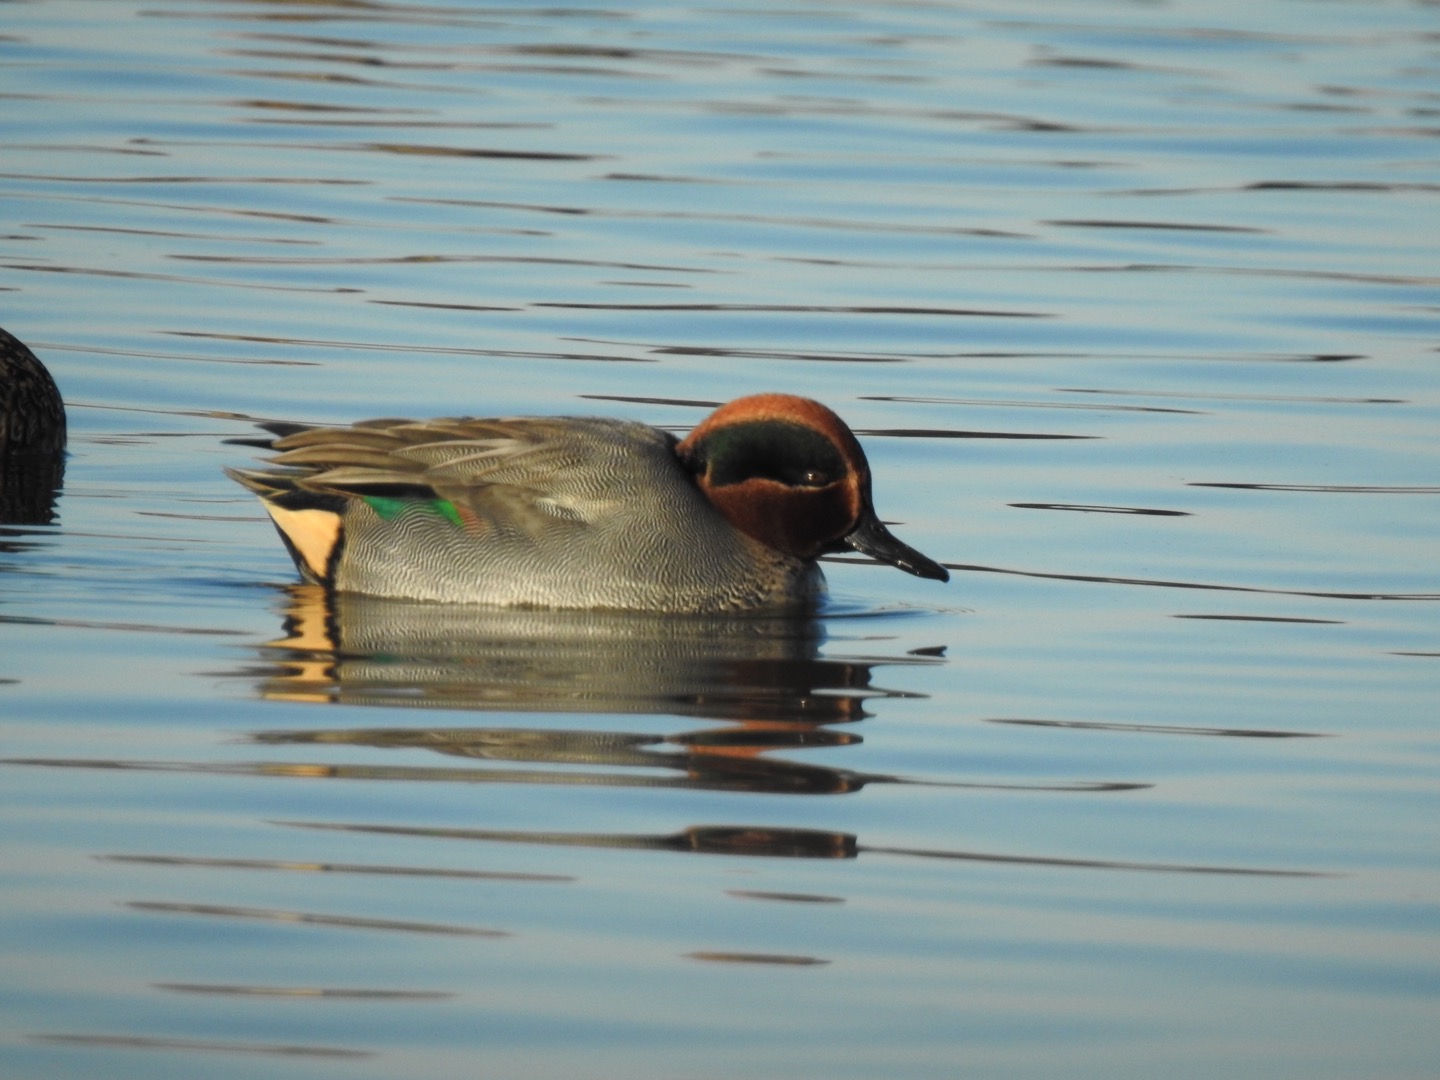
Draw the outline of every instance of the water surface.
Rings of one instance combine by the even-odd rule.
[[[1440,276],[1440,63],[1433,6],[1418,2],[650,6],[38,1],[7,5],[0,33],[0,322],[45,360],[67,398],[71,436],[62,487],[0,529],[0,752],[6,797],[0,1052],[7,1077],[303,1075],[787,1077],[1423,1077],[1437,1059],[1436,770]],[[953,568],[948,587],[848,559],[828,564],[832,601],[813,619],[732,621],[460,612],[322,596],[302,587],[254,499],[222,476],[257,418],[341,422],[382,415],[603,413],[686,430],[715,403],[762,388],[820,396],[850,421],[871,455],[879,510],[905,540]]]

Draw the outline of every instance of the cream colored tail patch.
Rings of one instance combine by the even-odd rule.
[[[303,559],[316,581],[324,581],[331,557],[341,537],[342,521],[338,514],[318,509],[288,510],[262,498],[262,504],[280,530]]]

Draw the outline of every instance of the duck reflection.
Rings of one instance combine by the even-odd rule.
[[[872,672],[880,664],[938,664],[936,657],[832,658],[820,656],[823,628],[811,614],[764,617],[714,617],[600,612],[495,610],[330,593],[317,585],[290,586],[283,637],[270,643],[259,687],[272,700],[513,713],[668,715],[724,723],[664,734],[589,726],[394,727],[273,731],[254,736],[259,743],[364,746],[382,750],[413,749],[490,763],[490,769],[402,765],[325,765],[326,774],[378,778],[691,787],[838,794],[886,778],[771,757],[773,751],[859,743],[860,735],[836,728],[868,717],[867,703],[877,698],[917,696],[875,685]],[[514,769],[515,764],[544,765],[544,769]]]

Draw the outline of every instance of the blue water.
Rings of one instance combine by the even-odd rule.
[[[1392,2],[674,5],[662,7],[42,0],[5,6],[0,45],[0,323],[43,358],[66,396],[71,434],[63,488],[0,529],[1,1071],[7,1077],[365,1075],[552,1077],[1430,1077],[1440,1056],[1437,850],[1440,332],[1440,51],[1433,4]],[[605,413],[686,430],[715,403],[759,389],[816,395],[851,422],[871,456],[879,511],[908,543],[953,567],[948,586],[872,566],[830,563],[831,604],[813,621],[755,626],[447,611],[327,600],[303,588],[254,499],[222,476],[257,418],[341,422],[386,415]]]

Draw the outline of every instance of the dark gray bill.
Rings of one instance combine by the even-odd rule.
[[[920,577],[944,582],[949,580],[948,571],[942,566],[894,537],[877,517],[872,514],[865,517],[857,527],[842,542],[861,553]]]

